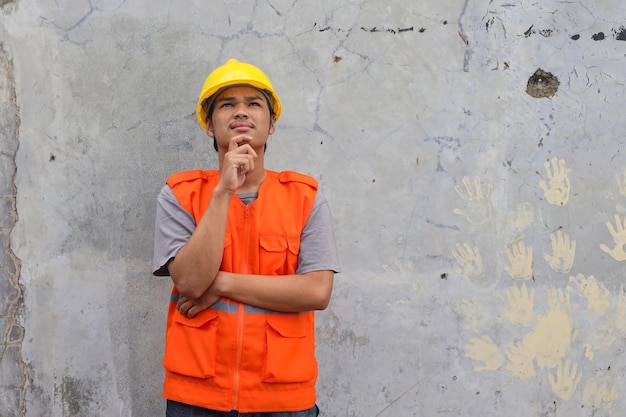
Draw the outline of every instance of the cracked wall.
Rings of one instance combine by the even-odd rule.
[[[405,1],[188,1],[156,7],[149,0],[1,2],[2,145],[2,230],[0,416],[162,416],[164,403],[161,397],[163,334],[170,282],[150,275],[155,197],[169,173],[187,169],[216,167],[215,153],[195,120],[195,97],[209,70],[233,56],[256,63],[268,73],[284,104],[281,119],[268,145],[268,168],[300,170],[317,178],[332,207],[342,265],[329,308],[318,314],[319,403],[323,416],[504,415],[512,417],[578,415],[622,416],[626,410],[624,263],[626,259],[626,156],[623,151],[625,79],[626,5],[605,1]]]
[[[17,220],[15,175],[16,171],[15,157],[18,149],[19,117],[19,109],[16,101],[14,71],[11,59],[2,43],[0,43],[0,149],[0,175],[3,180],[0,184],[0,241],[2,248],[0,255],[0,317],[0,381],[0,402],[3,406],[0,414],[4,417],[22,416],[24,411],[25,388],[27,375],[26,366],[22,358],[22,343],[24,335],[24,329],[20,321],[23,299],[23,289],[19,281],[20,271],[20,262],[13,252],[10,243],[10,237]]]

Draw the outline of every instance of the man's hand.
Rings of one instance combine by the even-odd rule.
[[[234,193],[245,183],[246,176],[254,170],[255,162],[257,158],[257,154],[249,143],[253,138],[248,135],[239,135],[232,138],[230,142],[228,151],[225,155],[220,171],[220,181],[225,189]]]
[[[210,286],[200,298],[196,299],[192,299],[182,296],[180,296],[176,307],[180,314],[192,318],[201,311],[208,308],[220,299],[219,295],[214,294],[215,291],[212,291],[213,286]]]

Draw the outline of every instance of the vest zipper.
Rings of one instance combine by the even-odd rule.
[[[237,314],[238,316],[237,323],[236,344],[234,370],[233,379],[233,392],[231,409],[237,410],[240,390],[240,369],[242,356],[243,346],[244,320],[245,318],[245,305],[239,302]],[[246,275],[248,272],[249,241],[250,229],[250,205],[245,205],[244,216],[244,234],[243,263],[241,273]]]

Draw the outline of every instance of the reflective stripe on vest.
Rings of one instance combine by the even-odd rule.
[[[244,304],[244,313],[247,314],[302,314],[309,313],[309,311],[301,312],[285,312],[273,310],[266,309],[250,305]],[[234,314],[238,313],[238,304],[225,301],[219,300],[209,307],[209,309],[228,313]],[[170,299],[170,303],[177,303],[180,297],[180,294],[171,294]]]

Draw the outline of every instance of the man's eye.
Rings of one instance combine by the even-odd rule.
[[[251,102],[250,104],[251,106],[255,106],[260,107],[261,105],[260,103],[256,102]]]

